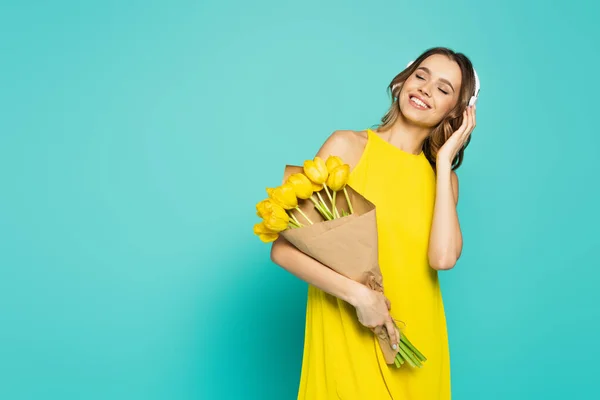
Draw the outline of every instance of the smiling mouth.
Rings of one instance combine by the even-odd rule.
[[[411,104],[412,105],[419,109],[426,110],[424,109],[428,109],[432,108],[419,99],[413,96],[410,96],[409,101]]]

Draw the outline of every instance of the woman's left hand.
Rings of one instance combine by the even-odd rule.
[[[439,150],[437,154],[437,159],[436,163],[445,162],[451,164],[458,153],[468,139],[476,124],[475,116],[476,106],[471,107],[467,107],[463,114],[463,121],[461,125],[450,137]]]

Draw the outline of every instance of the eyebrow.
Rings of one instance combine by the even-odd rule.
[[[444,78],[439,78],[439,80],[446,84],[450,86],[453,91],[454,93],[455,91],[455,90],[451,83],[446,79]],[[428,73],[429,74],[431,74],[431,71],[426,67],[420,67],[416,69],[421,69]]]

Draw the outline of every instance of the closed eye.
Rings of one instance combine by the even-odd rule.
[[[424,77],[420,76],[419,74],[415,74],[416,78],[422,80],[424,80]],[[438,88],[440,91],[446,95],[448,95],[448,92],[440,88]]]

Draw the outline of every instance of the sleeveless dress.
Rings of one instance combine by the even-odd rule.
[[[386,141],[369,129],[367,143],[360,159],[350,175],[348,184],[375,204],[378,228],[379,258],[385,294],[391,302],[391,314],[398,322],[399,328],[427,358],[422,368],[412,368],[406,363],[399,368],[386,364],[375,336],[370,330],[359,323],[354,307],[345,302],[309,284],[308,289],[303,357],[298,396],[298,400],[446,400],[451,399],[450,364],[449,348],[443,301],[436,270],[429,266],[427,252],[435,198],[435,173],[424,154],[415,155],[401,150]]]

